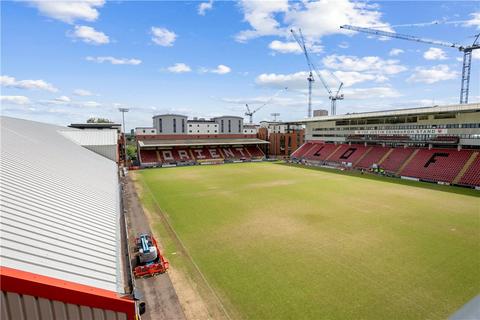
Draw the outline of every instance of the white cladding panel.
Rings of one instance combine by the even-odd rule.
[[[82,147],[63,136],[59,131],[65,128],[35,122],[5,117],[1,117],[1,156],[0,177],[1,181],[0,206],[0,230],[2,237],[0,244],[0,265],[12,268],[118,292],[123,292],[119,235],[120,201],[119,184],[116,163]]]
[[[82,129],[84,130],[76,129],[68,129],[64,130],[60,130],[61,134],[80,145],[84,146],[95,145],[117,145],[118,137],[117,130],[113,129],[91,129]]]
[[[26,295],[21,295],[16,293],[0,291],[0,319],[5,320],[24,320],[53,319],[72,320],[76,319],[81,320],[126,320],[128,316],[124,313],[116,312],[80,305],[75,305],[61,302],[61,301],[52,300]]]

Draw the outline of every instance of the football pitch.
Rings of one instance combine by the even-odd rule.
[[[197,166],[143,170],[133,173],[144,206],[152,215],[163,215],[163,223],[154,223],[154,230],[165,248],[165,252],[173,267],[182,268],[193,275],[194,271],[188,264],[192,262],[212,289],[231,318],[254,319],[445,319],[480,292],[480,198],[472,191],[449,192],[449,187],[433,186],[407,182],[398,183],[388,178],[378,179],[271,163],[242,163],[216,166]],[[173,229],[180,242],[175,242],[164,224]],[[183,246],[190,259],[182,258],[178,243]]]

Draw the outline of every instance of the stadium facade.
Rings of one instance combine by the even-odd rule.
[[[0,210],[1,224],[0,258],[1,319],[136,319],[136,303],[129,296],[130,271],[128,259],[124,259],[126,248],[117,162],[100,152],[96,153],[81,145],[84,138],[99,145],[104,135],[93,138],[90,132],[82,139],[82,130],[5,117],[1,117],[1,176]],[[111,136],[106,142],[111,144]]]
[[[292,154],[292,160],[313,165],[371,170],[410,179],[475,187],[480,186],[480,103],[440,106],[340,115],[315,117],[296,122],[305,125],[305,143]]]

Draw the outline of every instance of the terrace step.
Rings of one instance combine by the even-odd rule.
[[[467,161],[458,174],[452,182],[454,184],[458,184],[458,182],[459,182],[470,167],[477,157],[479,153],[480,152],[473,152],[469,159]]]
[[[339,144],[337,148],[334,148],[336,149],[325,158],[325,161],[329,159],[334,154],[344,145],[340,144]]]
[[[353,165],[353,167],[356,167],[357,164],[360,163],[361,160],[367,156],[367,155],[373,148],[374,147],[369,147],[369,149],[367,149],[365,153],[359,157],[359,158]]]
[[[400,167],[398,171],[397,170],[396,175],[400,175],[400,174],[403,170],[416,155],[419,151],[419,149],[415,149],[414,151],[405,161]]]
[[[390,148],[390,150],[378,161],[378,165],[381,165],[383,161],[384,163],[385,159],[387,159],[394,150],[394,148]]]

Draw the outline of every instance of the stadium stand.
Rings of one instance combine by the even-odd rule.
[[[217,161],[221,160],[234,161],[246,160],[247,161],[260,159],[264,159],[265,155],[258,146],[254,145],[252,146],[226,146],[221,147],[209,146],[200,146],[188,148],[182,147],[175,147],[167,149],[151,150],[145,149],[141,149],[139,153],[140,155],[141,163],[145,165],[177,164],[184,163],[193,164],[202,162]]]
[[[473,152],[469,150],[460,150],[462,151],[443,149],[420,149],[416,154],[400,173],[399,175],[420,178],[425,180],[446,182],[451,183]]]
[[[325,115],[294,121],[289,124],[303,124],[305,128],[305,143],[290,156],[292,161],[321,166],[370,170],[376,173],[440,183],[445,183],[480,188],[480,162],[478,154],[480,150],[480,103],[463,104],[412,108],[367,112],[356,112],[331,116]]]

